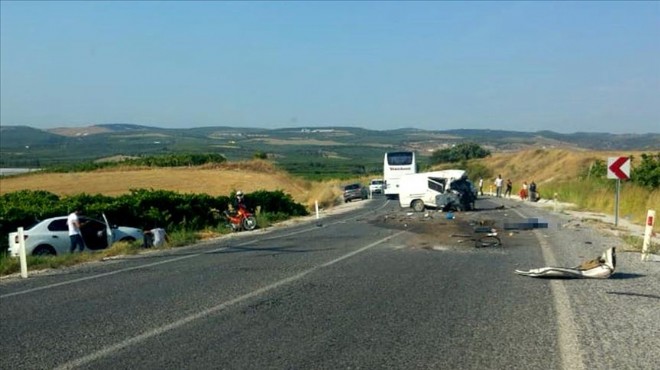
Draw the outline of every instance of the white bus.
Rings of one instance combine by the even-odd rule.
[[[415,154],[413,151],[401,151],[399,152],[389,152],[385,153],[384,160],[383,175],[384,183],[383,187],[386,197],[391,198],[396,198],[399,193],[399,183],[401,176],[408,174],[413,174],[417,172],[417,168]]]

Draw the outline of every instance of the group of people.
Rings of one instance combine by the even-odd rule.
[[[535,182],[531,181],[529,184],[525,181],[524,181],[520,190],[519,191],[519,195],[522,201],[523,200],[532,201],[536,201],[540,198],[537,191],[537,187]]]
[[[518,193],[519,197],[523,200],[534,201],[538,201],[540,197],[538,192],[536,183],[532,180],[529,184],[525,181],[524,181]],[[495,193],[496,197],[511,197],[513,186],[511,179],[507,179],[506,184],[503,180],[501,173],[494,181],[493,185],[495,186]],[[479,178],[479,190],[482,196],[483,194],[483,178]]]

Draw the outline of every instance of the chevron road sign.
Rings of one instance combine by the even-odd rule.
[[[608,157],[607,176],[608,179],[615,179],[624,180],[630,178],[630,157]]]

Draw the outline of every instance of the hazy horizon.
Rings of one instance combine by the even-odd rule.
[[[569,135],[576,134],[601,134],[624,135],[643,135],[647,134],[660,135],[660,132],[628,133],[618,133],[603,131],[585,131],[563,132],[556,131],[549,129],[544,129],[532,131],[510,129],[472,128],[427,128],[405,127],[390,129],[376,129],[353,126],[341,126],[337,125],[317,126],[286,126],[274,128],[270,127],[244,126],[219,125],[205,126],[168,127],[156,125],[122,122],[123,123],[116,122],[112,123],[101,123],[85,125],[70,125],[47,127],[38,127],[27,125],[1,125],[5,127],[27,127],[47,131],[62,129],[66,129],[87,128],[95,126],[112,125],[131,125],[159,129],[183,129],[214,128],[249,129],[278,130],[294,130],[334,128],[338,129],[347,128],[351,128],[378,131],[404,130],[439,131],[473,130],[490,131],[517,132],[523,133],[552,132],[559,134]]]
[[[0,125],[27,126],[43,129],[122,123],[169,128],[214,127],[285,128],[352,127],[379,130],[410,128],[426,130],[483,129],[528,132],[643,134],[660,132],[660,2],[162,2],[41,2],[1,1],[0,6]]]

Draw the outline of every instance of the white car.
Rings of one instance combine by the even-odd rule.
[[[68,233],[67,216],[60,216],[43,220],[24,230],[24,235],[26,255],[60,255],[70,253],[70,239]],[[81,230],[86,250],[98,250],[107,248],[117,241],[128,241],[143,240],[143,231],[137,228],[111,225],[107,222],[105,215],[103,215],[105,222],[80,215]],[[13,232],[8,235],[9,250],[11,257],[19,257],[19,240],[17,232]]]
[[[383,193],[383,186],[384,182],[383,179],[372,179],[370,183],[369,188],[370,194],[381,193]]]

